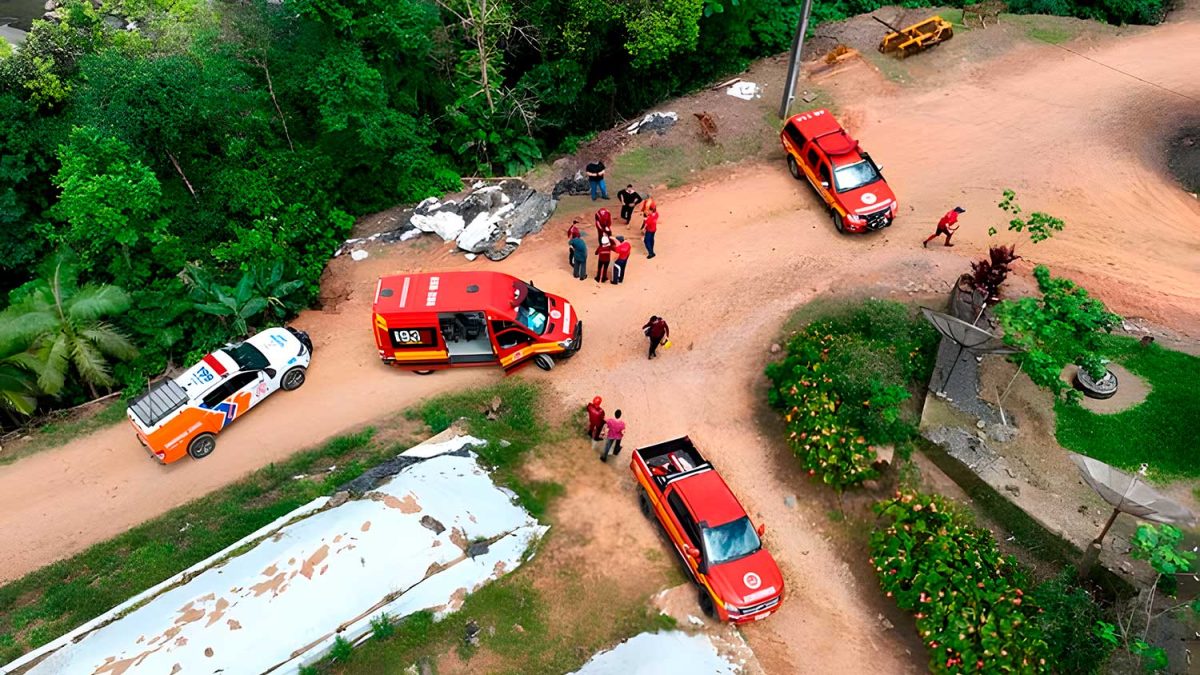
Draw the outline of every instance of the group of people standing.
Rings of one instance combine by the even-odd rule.
[[[612,215],[607,208],[601,208],[595,214],[594,219],[597,241],[597,267],[594,281],[601,283],[621,284],[625,279],[625,273],[632,250],[632,244],[622,235],[615,235],[613,231]],[[631,184],[617,194],[622,204],[620,215],[625,224],[629,224],[636,207],[641,206],[643,221],[641,228],[649,259],[655,258],[654,243],[659,217],[655,201],[651,198],[643,199]],[[588,246],[579,227],[580,223],[577,218],[568,229],[568,260],[575,278],[585,280],[587,276]],[[601,177],[598,184],[603,188],[603,163],[588,164],[590,178],[592,168],[598,166]],[[596,189],[592,190],[592,199],[596,199]],[[601,190],[607,200],[606,190]]]

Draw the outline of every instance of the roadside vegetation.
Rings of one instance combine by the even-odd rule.
[[[877,476],[875,446],[894,444],[902,456],[911,451],[910,442],[916,435],[917,416],[908,401],[926,385],[931,373],[938,340],[935,330],[906,306],[892,301],[871,300],[829,309],[815,316],[788,340],[784,358],[767,366],[766,373],[771,383],[767,401],[782,413],[787,426],[787,442],[807,472],[840,492]]]
[[[1200,376],[1200,357],[1166,349],[1156,344],[1143,345],[1135,338],[1105,334],[1098,341],[1098,353],[1146,380],[1151,390],[1144,401],[1124,411],[1112,414],[1093,413],[1080,406],[1061,401],[1055,404],[1057,441],[1064,447],[1124,469],[1136,471],[1143,462],[1149,464],[1151,479],[1200,478],[1200,463],[1196,459],[1195,420],[1200,420],[1200,403],[1192,385]]]
[[[373,427],[335,439],[259,470],[249,477],[138,526],[113,539],[95,545],[77,555],[44,568],[0,588],[0,662],[9,662],[214,554],[313,499],[327,495],[370,468],[387,461],[428,434],[401,417],[378,432]],[[544,513],[547,501],[562,490],[552,483],[523,484],[515,470],[521,456],[545,438],[546,426],[537,413],[538,389],[526,383],[506,382],[501,385],[430,400],[408,415],[425,422],[438,432],[460,417],[466,417],[469,432],[490,443],[479,452],[484,461],[497,467],[499,481],[514,490],[531,512]],[[498,397],[494,421],[480,412]]]

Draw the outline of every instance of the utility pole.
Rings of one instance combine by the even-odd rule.
[[[798,27],[793,42],[790,58],[788,73],[779,115],[780,119],[786,119],[794,96],[796,79],[798,74],[804,38],[807,31],[812,5],[812,0],[804,0]]]

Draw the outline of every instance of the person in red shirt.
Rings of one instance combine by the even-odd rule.
[[[600,240],[606,237],[612,239],[612,222],[611,213],[605,208],[600,208],[595,215],[595,224],[598,240]]]
[[[614,249],[609,238],[606,236],[601,238],[601,242],[596,252],[598,259],[597,271],[595,281],[603,283],[609,281],[608,273],[611,259]]]
[[[617,285],[624,282],[626,266],[632,249],[632,244],[626,241],[623,235],[616,238],[618,243],[614,246],[614,251],[617,257],[613,264],[612,279],[612,284]]]
[[[588,418],[588,436],[594,441],[599,441],[601,438],[601,431],[604,425],[605,419],[605,411],[601,406],[602,400],[600,396],[596,396],[586,407]]]
[[[953,234],[958,228],[957,223],[959,214],[966,211],[961,206],[957,206],[945,214],[938,222],[935,233],[922,242],[925,248],[929,242],[944,234],[946,238],[944,246],[954,246],[951,242],[951,238]]]
[[[643,327],[643,331],[648,338],[650,343],[648,355],[649,360],[655,358],[657,349],[664,339],[669,337],[669,327],[664,319],[653,315]]]
[[[654,246],[659,216],[656,207],[652,207],[647,213],[642,225],[642,229],[644,233],[644,241],[648,254],[648,259],[655,258]]]

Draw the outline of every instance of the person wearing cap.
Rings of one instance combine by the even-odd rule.
[[[583,280],[587,279],[587,262],[588,256],[586,243],[580,234],[577,228],[571,228],[575,231],[569,242],[570,258],[573,276],[578,279]]]
[[[612,222],[611,213],[605,208],[600,208],[595,215],[595,226],[597,233],[597,237],[598,241],[606,237],[613,238],[612,227]]]
[[[941,218],[937,224],[935,233],[922,242],[925,248],[929,242],[944,234],[946,238],[944,246],[954,246],[951,242],[951,238],[953,234],[958,228],[957,223],[958,219],[958,215],[966,211],[962,206],[957,206],[949,211]]]
[[[628,225],[633,214],[634,208],[643,201],[639,193],[634,190],[632,184],[630,184],[616,194],[621,204],[620,216],[626,225]]]
[[[654,247],[659,215],[651,200],[646,200],[651,202],[651,207],[648,213],[646,213],[642,226],[642,230],[644,234],[644,243],[646,247],[649,260],[655,257]]]
[[[608,273],[611,259],[614,249],[609,238],[606,236],[601,238],[601,241],[596,253],[598,257],[598,263],[595,281],[603,283],[609,280]]]
[[[595,396],[590,403],[586,406],[586,410],[588,417],[588,425],[587,434],[592,440],[597,442],[601,440],[601,432],[603,428],[605,420],[605,410],[601,407],[602,399],[600,396]]]
[[[624,236],[617,236],[617,244],[613,247],[617,257],[613,264],[612,284],[616,285],[624,282],[626,266],[632,249],[631,243],[626,241]]]

